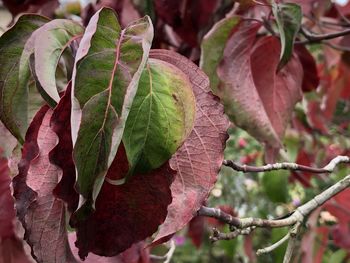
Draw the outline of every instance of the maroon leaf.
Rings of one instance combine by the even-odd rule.
[[[177,231],[183,228],[195,215],[197,211],[208,195],[215,183],[223,160],[223,151],[227,137],[226,131],[229,127],[229,123],[223,112],[223,108],[216,97],[211,93],[208,78],[197,66],[184,57],[174,52],[166,50],[151,50],[150,57],[162,60],[172,64],[180,69],[186,74],[193,85],[193,90],[196,100],[196,117],[193,130],[183,145],[175,154],[170,161],[170,165],[177,173],[174,181],[171,186],[173,200],[168,209],[168,214],[166,219],[155,239],[153,244],[158,244],[167,240]]]
[[[79,249],[79,256],[84,260],[89,252],[104,256],[114,256],[128,249],[131,245],[143,240],[154,233],[157,229],[159,225],[163,223],[167,214],[167,208],[171,201],[170,185],[173,180],[173,172],[167,163],[160,168],[147,174],[136,174],[128,181],[124,185],[115,186],[105,181],[96,202],[96,210],[85,220],[81,221],[77,221],[77,217],[71,217],[71,225],[77,229],[77,240],[76,245]],[[121,145],[113,162],[107,174],[107,178],[115,180],[120,179],[127,173],[129,167],[124,147]]]
[[[281,47],[278,39],[274,37],[263,37],[252,47],[255,35],[261,24],[253,23],[241,22],[236,31],[228,41],[224,53],[224,57],[218,69],[218,75],[222,82],[220,86],[222,90],[218,93],[225,105],[225,111],[234,122],[267,146],[267,162],[273,162],[280,147],[282,147],[281,143],[286,127],[290,120],[295,104],[300,100],[302,95],[301,90],[302,78],[303,74],[301,65],[297,57],[293,56],[288,64],[276,74]]]
[[[54,110],[50,124],[52,129],[58,137],[58,143],[54,149],[50,153],[50,161],[62,169],[62,176],[59,182],[53,191],[54,195],[67,203],[69,211],[74,212],[76,209],[78,204],[79,196],[74,189],[75,179],[75,167],[72,156],[73,146],[72,147],[71,128],[70,120],[71,110],[71,83],[69,83],[65,92],[65,93]]]
[[[50,121],[53,111],[45,107],[39,111],[31,125],[27,134],[21,162],[25,167],[19,167],[19,175],[16,176],[16,180],[22,182],[14,185],[15,189],[15,196],[17,200],[17,207],[20,219],[26,231],[25,238],[32,249],[32,256],[39,262],[54,262],[58,261],[71,262],[75,261],[68,247],[66,229],[65,207],[63,202],[53,196],[52,192],[58,181],[61,172],[58,167],[50,163],[49,156],[50,151],[56,146],[57,141],[57,137],[50,127]],[[25,199],[29,192],[30,199],[21,204]]]
[[[200,216],[196,216],[189,222],[188,231],[188,235],[191,239],[193,244],[198,248],[200,248],[201,245],[203,240],[205,228],[205,218]]]
[[[154,2],[155,10],[159,18],[160,18],[166,23],[171,26],[174,31],[188,44],[192,47],[198,46],[199,32],[209,25],[213,18],[213,14],[219,3],[219,0],[201,0],[183,1],[155,0]]]
[[[10,0],[5,0],[1,1],[3,2],[6,8],[8,8],[11,13],[15,16],[20,13],[24,12],[31,13],[40,13],[44,15],[51,16],[54,14],[54,10],[59,6],[59,1],[55,0],[20,0],[16,1]]]
[[[300,45],[296,45],[294,49],[301,63],[304,72],[302,84],[302,89],[304,92],[308,92],[314,90],[318,87],[320,80],[318,74],[316,62],[314,58],[304,45],[298,44]]]
[[[25,263],[30,262],[24,251],[22,241],[16,237],[14,226],[15,218],[14,200],[11,194],[10,184],[11,182],[9,169],[7,159],[2,157],[3,151],[0,147],[0,262],[13,263]]]
[[[310,184],[311,177],[315,174],[308,172],[293,171],[291,174],[292,175],[292,179],[295,180],[299,181],[304,187],[311,187],[311,182]],[[313,156],[309,154],[304,150],[303,149],[299,151],[297,158],[295,162],[298,164],[299,164],[307,166],[312,166],[314,160]]]
[[[117,256],[111,257],[103,257],[92,254],[84,261],[79,261],[77,262],[92,263],[149,263],[150,261],[150,256],[149,249],[145,248],[146,245],[144,241],[139,242],[133,245],[128,249]],[[78,250],[75,246],[74,243],[75,237],[75,233],[70,233],[68,236],[70,246],[74,255],[74,256],[78,257]]]

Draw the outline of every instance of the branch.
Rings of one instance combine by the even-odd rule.
[[[338,156],[331,160],[325,167],[321,168],[316,168],[298,164],[294,163],[287,163],[285,162],[281,163],[269,164],[259,167],[252,166],[246,165],[241,165],[236,163],[231,160],[224,160],[223,165],[230,167],[234,170],[244,172],[244,173],[249,172],[263,172],[275,170],[285,170],[302,171],[316,173],[329,173],[333,172],[336,166],[341,163],[350,163],[350,158],[347,156]]]
[[[328,40],[343,36],[350,34],[350,29],[348,29],[341,31],[332,33],[322,34],[315,34],[309,31],[302,27],[300,28],[300,32],[303,36],[304,35],[307,40],[308,41],[300,41],[297,43],[314,43],[321,42],[325,40]]]
[[[292,226],[299,222],[303,222],[304,219],[311,214],[314,210],[322,205],[327,201],[337,194],[345,189],[350,186],[350,174],[322,192],[306,203],[297,208],[294,212],[285,218],[279,219],[272,219],[250,218],[242,218],[234,217],[224,212],[217,208],[211,208],[203,206],[198,210],[197,215],[202,216],[212,217],[224,222],[237,229],[243,229],[253,227],[262,227],[275,228],[288,226]]]

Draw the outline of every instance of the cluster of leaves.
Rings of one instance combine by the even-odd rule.
[[[149,262],[148,249],[144,250],[145,240],[156,232],[152,246],[167,241],[178,231],[189,225],[189,235],[197,248],[201,245],[205,225],[225,228],[219,223],[194,216],[215,185],[223,158],[229,123],[224,111],[235,126],[230,129],[225,157],[247,163],[275,162],[284,158],[281,149],[287,149],[287,160],[307,165],[323,165],[336,155],[347,154],[349,127],[348,109],[349,89],[347,74],[350,70],[347,52],[334,51],[330,46],[315,44],[308,49],[301,42],[302,15],[319,20],[325,17],[336,23],[347,17],[347,9],[326,1],[316,0],[294,1],[300,3],[274,3],[257,4],[253,1],[240,1],[239,5],[226,0],[204,1],[101,1],[77,11],[81,16],[81,24],[65,18],[51,20],[40,15],[23,15],[0,37],[0,119],[21,145],[21,155],[13,185],[17,216],[25,229],[25,239],[31,248],[32,256],[39,262],[76,261],[75,256],[85,259],[89,253],[111,257],[112,262]],[[233,214],[264,217],[286,213],[295,208],[295,195],[300,203],[341,177],[346,169],[336,178],[317,180],[307,173],[266,173],[260,176],[237,176],[228,168],[223,170],[209,202]],[[322,207],[336,218],[335,224],[321,216],[321,210],[315,212],[311,226],[314,233],[305,235],[300,256],[304,261],[327,258],[326,243],[330,235],[337,246],[349,251],[348,207],[347,196],[350,192],[346,191]],[[14,212],[9,186],[10,182],[6,159],[0,163],[0,187],[4,187],[8,214],[3,220],[9,227],[0,230],[0,258],[15,258],[22,262],[25,256],[13,229]],[[256,246],[278,238],[283,232],[274,231],[269,234],[250,236],[230,244],[216,245],[230,257],[236,259],[240,246],[251,261],[256,260],[253,251]],[[45,6],[42,1],[28,1],[18,4],[11,1],[2,1],[14,15],[27,10],[53,16],[56,0]],[[42,103],[33,119],[31,115],[31,93],[28,89],[33,79]],[[348,39],[344,37],[329,45],[345,46]],[[318,235],[322,240],[321,249],[315,255]],[[318,32],[318,23],[308,24],[309,29]],[[86,260],[93,262],[101,258],[92,254]],[[67,234],[67,220],[75,232]],[[211,262],[215,256],[210,252],[206,259]],[[212,246],[206,241],[204,248]],[[259,144],[265,147],[264,154]],[[199,68],[192,61],[199,63]]]
[[[23,145],[18,175],[13,180],[17,214],[25,229],[25,238],[32,248],[32,254],[38,262],[49,262],[64,258],[69,262],[72,257],[69,248],[66,228],[65,201],[70,214],[70,225],[76,229],[78,254],[83,260],[89,252],[104,256],[114,256],[124,251],[134,244],[152,235],[161,226],[154,240],[155,244],[164,242],[190,221],[214,185],[222,160],[228,122],[223,113],[223,108],[210,91],[208,79],[198,67],[181,55],[165,50],[150,50],[153,36],[153,26],[148,16],[133,22],[122,30],[113,9],[102,8],[93,16],[85,29],[77,23],[63,19],[52,20],[36,15],[22,15],[15,25],[2,35],[0,42],[0,55],[4,64],[0,72],[2,101],[0,117],[5,126]],[[28,125],[28,93],[27,86],[31,74],[35,80],[37,88],[45,102]],[[57,90],[56,69],[61,66],[68,85],[62,90]]]

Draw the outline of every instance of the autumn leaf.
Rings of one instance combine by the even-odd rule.
[[[64,19],[56,19],[49,22],[35,31],[30,40],[29,47],[26,43],[26,48],[34,54],[31,65],[31,69],[35,78],[38,89],[44,99],[53,107],[57,104],[60,98],[57,90],[55,73],[60,59],[63,53],[71,42],[81,36],[84,30],[82,26],[75,22]],[[29,59],[28,55],[25,56]],[[22,59],[23,61],[23,54]]]
[[[79,196],[74,187],[76,180],[76,174],[72,154],[73,148],[71,136],[71,126],[70,122],[71,110],[71,83],[69,83],[64,94],[53,112],[50,124],[51,129],[55,132],[58,137],[58,143],[52,150],[49,157],[51,162],[59,167],[62,171],[62,175],[59,179],[58,183],[53,190],[53,194],[67,203],[68,209],[70,212],[74,212],[78,205]]]
[[[226,131],[229,125],[227,118],[223,115],[223,108],[216,97],[212,94],[210,90],[208,77],[194,64],[184,57],[174,52],[163,50],[151,50],[150,57],[165,61],[175,66],[183,71],[188,77],[192,85],[193,92],[196,100],[196,115],[193,130],[182,146],[174,155],[170,160],[170,166],[177,172],[174,181],[171,186],[171,191],[173,200],[168,209],[168,214],[164,223],[162,224],[153,244],[158,244],[167,240],[177,231],[181,229],[193,218],[214,185],[223,160],[223,152],[227,135]]]
[[[22,240],[17,237],[14,224],[15,222],[15,215],[14,200],[11,194],[10,182],[11,184],[10,172],[7,159],[2,156],[4,154],[2,149],[0,147],[0,215],[0,262],[13,263],[27,263],[31,262],[27,255],[25,253]]]
[[[145,239],[157,231],[159,225],[162,224],[167,214],[167,208],[171,201],[170,185],[172,181],[174,172],[170,168],[167,162],[162,167],[147,174],[135,174],[124,185],[113,185],[105,181],[97,198],[95,211],[85,219],[81,220],[75,213],[71,219],[71,225],[77,230],[77,240],[75,244],[79,249],[79,255],[82,259],[86,258],[89,252],[103,256],[114,256],[124,251],[134,244]],[[106,178],[113,180],[117,180],[123,177],[130,167],[122,143],[115,158],[107,174]]]
[[[38,113],[31,125],[27,134],[25,143],[23,147],[21,166],[19,169],[19,175],[16,176],[14,186],[14,195],[17,200],[16,205],[20,219],[26,231],[25,238],[32,249],[32,256],[39,262],[54,262],[63,260],[66,262],[74,262],[74,259],[67,245],[68,244],[66,228],[65,207],[63,201],[55,198],[52,192],[56,185],[60,176],[61,170],[50,162],[49,155],[51,151],[56,145],[57,141],[57,137],[50,127],[50,121],[53,111],[45,106]]]
[[[280,61],[278,67],[278,71],[285,66],[291,58],[293,53],[294,42],[297,34],[300,28],[302,19],[302,14],[301,7],[294,3],[275,3],[273,0],[272,6],[272,10],[277,23],[278,29],[280,34],[281,48]]]
[[[210,82],[210,86],[214,94],[218,94],[218,86],[220,82],[216,71],[219,64],[223,56],[225,46],[226,42],[232,33],[235,27],[241,20],[238,16],[231,17],[225,18],[216,23],[209,32],[205,35],[201,44],[201,49],[200,68],[208,75]]]
[[[22,51],[24,48],[26,42],[34,31],[45,23],[49,21],[47,18],[36,15],[21,15],[15,25],[3,34],[0,38],[0,58],[1,62],[0,73],[0,119],[11,133],[18,139],[20,143],[23,143],[26,130],[28,126],[27,120],[28,118],[28,92],[27,83],[21,84],[20,80],[19,71],[20,67],[22,66],[20,62]],[[29,73],[26,77],[29,78]]]
[[[195,99],[192,90],[192,86],[186,75],[179,69],[168,63],[157,59],[149,59],[148,63],[141,76],[137,92],[135,97],[127,120],[123,137],[123,141],[131,168],[132,173],[137,172],[147,172],[152,170],[158,168],[170,158],[183,143],[192,130],[195,116]]]
[[[297,57],[293,56],[290,62],[281,70],[277,73],[280,52],[281,48],[277,38],[273,37],[264,37],[254,44],[256,33],[261,24],[243,21],[238,26],[233,34],[227,42],[224,53],[224,57],[219,66],[218,71],[218,75],[221,81],[219,95],[225,106],[225,111],[233,122],[240,127],[244,129],[261,142],[266,144],[266,161],[273,162],[279,150],[282,146],[281,141],[295,105],[302,98],[301,85],[303,73],[301,65]]]
[[[93,209],[95,201],[101,189],[106,173],[114,158],[122,137],[126,120],[138,87],[138,82],[145,65],[153,36],[153,25],[148,17],[138,20],[121,30],[115,14],[111,9],[103,8],[92,17],[81,41],[77,52],[75,68],[73,72],[72,93],[72,136],[74,148],[73,155],[77,173],[77,188],[81,197],[81,203],[84,207],[81,211],[87,211]]]

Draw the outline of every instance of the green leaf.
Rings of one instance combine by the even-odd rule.
[[[130,171],[140,172],[144,173],[159,167],[173,155],[182,144],[192,130],[195,116],[195,99],[192,90],[192,86],[188,78],[181,70],[166,62],[156,59],[149,59],[147,67],[144,70],[140,80],[138,90],[131,108],[124,132],[123,141],[131,167]]]
[[[278,68],[279,71],[283,66],[287,64],[292,55],[294,43],[297,34],[300,28],[301,23],[302,19],[302,11],[300,6],[294,3],[283,3],[277,4],[273,1],[272,10],[275,18],[277,22],[278,29],[280,34],[281,48],[280,61]]]
[[[232,31],[235,27],[241,21],[240,17],[228,17],[230,18],[225,18],[215,24],[209,32],[205,35],[201,44],[201,48],[200,67],[208,76],[210,81],[210,86],[214,94],[217,94],[217,91],[220,80],[219,79],[216,70],[223,56],[224,51],[227,41],[230,36]]]
[[[265,172],[262,177],[262,183],[264,191],[272,202],[280,203],[286,203],[288,198],[288,179],[290,171],[282,170],[280,171],[275,171]]]
[[[82,36],[84,29],[82,26],[77,23],[70,20],[62,19],[56,19],[46,24],[35,32],[34,49],[34,53],[35,67],[33,71],[35,72],[35,78],[37,82],[37,87],[42,95],[50,105],[55,106],[60,98],[56,86],[56,79],[55,75],[57,66],[62,54],[72,41]]]
[[[28,87],[29,71],[26,76],[19,75],[19,70],[22,65],[21,56],[23,50],[26,42],[30,37],[34,31],[50,20],[46,18],[36,15],[23,15],[18,20],[14,26],[12,27],[0,37],[0,59],[1,63],[0,72],[0,119],[11,133],[23,144],[23,139],[28,126],[27,118],[28,114],[27,104],[28,104]]]
[[[107,171],[115,156],[122,137],[127,117],[137,90],[139,80],[145,66],[153,37],[153,27],[149,17],[145,17],[129,25],[121,31],[116,15],[112,9],[103,8],[92,17],[87,27],[77,52],[76,63],[73,73],[72,130],[72,136],[74,147],[73,155],[77,171],[77,187],[81,197],[80,203],[86,205],[81,211],[89,211],[90,204],[94,209],[94,203],[100,190]]]

